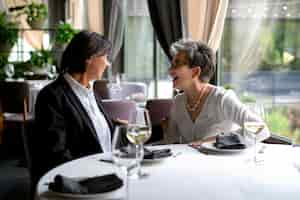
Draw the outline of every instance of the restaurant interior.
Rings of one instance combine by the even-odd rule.
[[[300,67],[300,0],[0,0],[0,200],[97,199],[251,199],[300,199]],[[72,135],[54,135],[56,126],[61,126],[60,120],[67,121],[69,111],[63,107],[58,115],[49,101],[60,97],[59,91],[55,97],[45,93],[61,79],[67,79],[66,74],[75,79],[71,71],[64,72],[62,65],[67,52],[75,38],[84,31],[95,33],[110,44],[109,53],[105,53],[107,64],[100,78],[91,80],[94,102],[98,103],[97,95],[101,98],[100,115],[112,120],[114,128],[110,127],[109,152],[104,149],[105,144],[100,141],[101,151],[85,153],[70,152],[70,159],[59,161],[35,181],[33,176],[36,164],[44,153],[42,139],[48,140],[49,144],[59,140],[53,148],[53,154],[60,151],[61,144],[70,140],[75,146],[80,144]],[[193,78],[193,73],[205,73],[205,68],[197,64],[183,64],[191,67],[181,71],[172,48],[184,41],[190,41],[207,46],[213,55],[214,71],[206,83]],[[198,137],[204,129],[197,127],[199,119],[207,120],[202,124],[209,126],[214,115],[217,120],[224,118],[221,125],[215,125],[213,134]],[[204,93],[209,88],[218,88],[227,100],[213,100],[212,95]],[[189,101],[192,82],[203,87],[193,101]],[[248,120],[244,117],[238,120],[231,116],[243,115],[249,111],[253,113],[262,121]],[[228,121],[238,122],[236,130],[227,132],[221,128]],[[91,117],[88,122],[93,124],[100,140],[98,122]],[[53,120],[55,127],[48,127],[47,123],[38,125],[44,119]],[[178,140],[170,142],[167,138],[170,133],[178,134]],[[125,147],[116,147],[116,140],[127,140]],[[92,116],[89,111],[76,91],[87,116]],[[45,116],[47,111],[56,112],[53,118]],[[265,130],[269,136],[262,139],[258,136]],[[56,104],[65,106],[69,100],[64,99]],[[83,125],[70,117],[68,123]],[[172,120],[176,121],[176,128],[171,132]],[[193,79],[180,82],[190,74]],[[202,102],[200,98],[208,98],[211,102]],[[190,120],[188,129],[184,116]],[[37,136],[37,125],[46,132],[39,131]],[[181,100],[186,103],[181,111]],[[35,142],[41,150],[32,147]],[[237,107],[243,109],[238,114]],[[208,136],[214,136],[212,142]],[[86,115],[78,112],[77,116]],[[90,59],[99,55],[93,54]]]

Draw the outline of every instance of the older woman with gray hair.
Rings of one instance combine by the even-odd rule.
[[[184,92],[175,97],[175,102],[171,112],[166,133],[164,139],[166,143],[190,143],[195,145],[199,145],[204,141],[213,140],[217,134],[222,132],[227,133],[243,126],[244,121],[262,122],[261,118],[250,111],[238,98],[232,90],[225,90],[224,88],[212,85],[209,82],[215,71],[215,56],[212,50],[204,43],[195,41],[182,39],[172,44],[170,51],[173,58],[169,73],[173,80],[173,87]],[[270,134],[267,127],[259,133],[258,138],[259,141],[266,139]]]

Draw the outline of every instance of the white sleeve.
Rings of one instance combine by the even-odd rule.
[[[221,100],[221,111],[223,115],[224,119],[229,120],[234,122],[242,127],[245,121],[258,122],[262,122],[263,120],[257,115],[252,112],[240,101],[236,95],[232,90],[227,90]],[[270,136],[270,132],[267,126],[259,133],[258,137],[258,141],[262,141]]]

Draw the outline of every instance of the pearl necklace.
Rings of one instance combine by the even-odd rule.
[[[204,92],[206,88],[206,86],[204,86],[199,93],[200,93],[197,99],[195,104],[191,106],[187,101],[186,103],[186,107],[188,111],[193,112],[197,110],[201,102],[201,100],[204,94]]]

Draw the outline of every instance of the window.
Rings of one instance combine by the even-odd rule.
[[[158,42],[155,37],[151,21],[149,14],[146,0],[127,0],[128,14],[125,36],[125,46],[124,71],[126,79],[130,81],[138,81],[145,82],[149,88],[149,98],[159,97],[160,98],[167,98],[172,96],[172,82],[167,80],[167,72],[169,65],[167,58],[160,47]]]
[[[243,1],[231,0],[229,6],[224,31],[222,44],[220,53],[219,66],[221,67],[220,84],[229,88],[233,88],[244,102],[255,101],[263,103],[265,108],[266,120],[271,131],[288,137],[292,138],[293,133],[297,133],[300,126],[293,119],[291,113],[297,113],[300,101],[300,39],[297,32],[300,28],[300,1],[294,0],[285,1],[281,0],[247,0]]]

